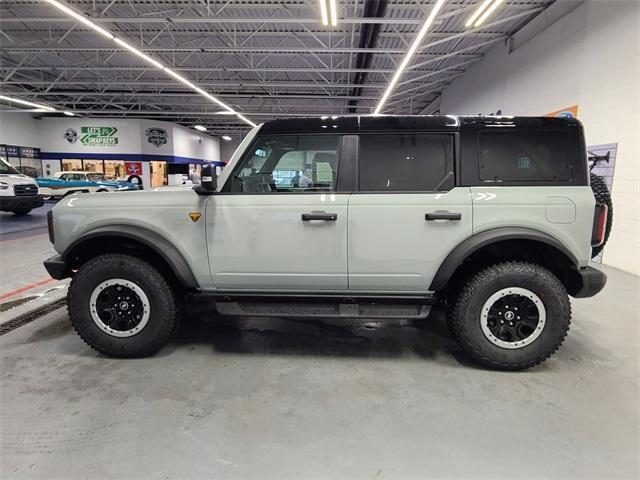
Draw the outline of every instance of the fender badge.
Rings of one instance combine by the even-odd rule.
[[[198,221],[201,216],[201,212],[189,212],[188,215],[189,217],[194,223]]]

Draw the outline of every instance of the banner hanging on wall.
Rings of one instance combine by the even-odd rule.
[[[550,117],[573,118],[578,118],[578,105],[573,105],[568,107],[548,113],[543,116]]]
[[[129,176],[136,175],[138,176],[142,175],[142,162],[125,162],[125,166],[126,174]]]
[[[608,144],[604,144],[592,145],[587,147],[588,157],[591,164],[595,163],[591,171],[594,174],[603,178],[610,193],[612,193],[613,181],[617,151],[617,143],[610,143]],[[601,263],[604,250],[599,255],[592,259],[593,262]]]

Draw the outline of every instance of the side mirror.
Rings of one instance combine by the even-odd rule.
[[[206,164],[201,169],[201,183],[193,188],[198,194],[203,195],[210,195],[216,192],[217,188],[217,178],[216,167],[210,164]]]

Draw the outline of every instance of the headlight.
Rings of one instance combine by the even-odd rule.
[[[9,184],[5,182],[0,182],[0,190],[7,190],[9,186]]]

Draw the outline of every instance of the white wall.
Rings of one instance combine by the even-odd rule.
[[[42,138],[40,134],[42,126],[42,122],[33,118],[31,114],[15,113],[0,113],[0,144],[14,145],[41,148]]]
[[[166,155],[212,161],[220,161],[219,139],[171,123],[150,120],[95,118],[51,117],[40,119],[34,119],[31,114],[11,113],[1,113],[0,118],[0,144],[36,147],[45,152],[70,153],[84,153]],[[65,131],[70,128],[74,129],[80,138],[82,126],[108,126],[117,128],[118,144],[109,146],[83,145],[79,139],[72,144],[64,138]],[[166,143],[158,146],[148,141],[146,131],[153,127],[163,129],[167,134]]]
[[[173,126],[174,150],[174,155],[183,157],[196,158],[212,161],[220,161],[220,148],[219,139],[204,135],[201,135],[197,132],[178,125]]]
[[[440,111],[444,114],[488,114],[501,110],[504,115],[541,115],[577,104],[579,118],[584,125],[587,145],[618,142],[618,147],[613,188],[614,226],[603,256],[603,262],[640,276],[640,99],[638,91],[640,87],[640,3],[636,0],[589,0],[511,53],[501,44],[489,51],[483,60],[471,67],[466,74],[453,82],[443,93]]]

